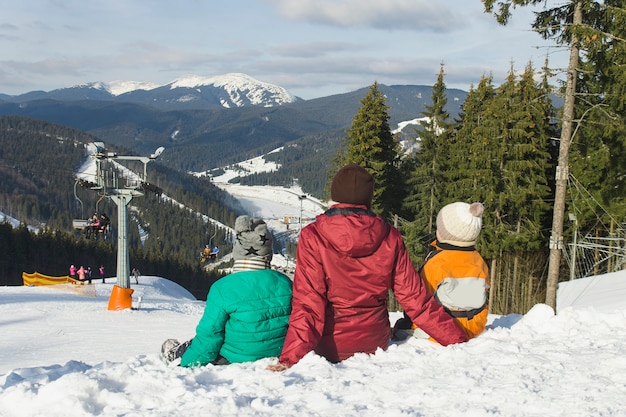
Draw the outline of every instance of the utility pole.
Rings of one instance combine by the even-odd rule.
[[[284,191],[294,195],[299,199],[300,205],[299,228],[300,232],[302,230],[303,222],[303,200],[307,200],[314,204],[318,206],[323,210],[327,209],[326,208],[323,204],[320,203],[315,200],[310,198],[305,194],[301,194],[288,190],[284,190]]]
[[[305,195],[299,195],[298,197],[300,201],[300,209],[299,226],[299,230],[301,233],[302,229],[302,224],[303,218],[302,220],[303,214],[303,200],[307,198],[307,196]]]
[[[577,71],[579,60],[579,37],[573,30],[570,45],[570,54],[567,73],[567,81],[564,101],[562,127],[560,139],[559,155],[556,173],[556,183],[552,230],[549,244],[550,250],[547,281],[546,303],[556,311],[556,295],[559,278],[560,262],[561,251],[563,247],[563,226],[567,185],[569,177],[569,151],[573,129]],[[573,28],[582,24],[582,0],[577,0],[574,5]]]

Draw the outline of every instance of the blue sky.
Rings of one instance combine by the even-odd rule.
[[[0,0],[0,93],[15,95],[35,90],[51,90],[90,82],[137,81],[164,84],[186,75],[211,76],[235,72],[244,73],[258,80],[282,86],[295,95],[307,99],[343,93],[371,85],[374,81],[389,85],[406,84],[433,85],[442,62],[445,66],[447,87],[465,89],[477,84],[483,74],[492,73],[496,84],[501,82],[512,65],[519,72],[532,60],[534,68],[541,68],[548,53],[552,68],[562,69],[567,63],[567,51],[543,40],[530,30],[531,8],[516,9],[508,26],[500,27],[492,16],[485,14],[481,0],[179,0],[175,2],[163,0]]]

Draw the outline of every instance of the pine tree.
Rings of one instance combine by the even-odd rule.
[[[477,245],[483,255],[492,261],[491,268],[493,273],[504,258],[512,260],[511,282],[506,282],[501,286],[510,290],[500,291],[498,280],[492,279],[492,284],[497,287],[499,299],[506,299],[519,293],[518,288],[521,284],[521,253],[534,251],[543,244],[542,225],[549,208],[545,200],[550,191],[547,178],[549,170],[550,155],[547,151],[549,140],[548,120],[546,116],[550,111],[543,87],[535,83],[533,67],[529,64],[518,82],[512,66],[504,83],[497,88],[492,86],[490,77],[483,77],[477,89],[471,89],[464,106],[459,127],[450,147],[448,201],[482,201],[486,208],[483,223],[484,227]],[[503,309],[519,307],[518,303],[509,304],[505,301]]]
[[[501,191],[498,184],[501,177],[499,164],[501,148],[500,132],[493,114],[494,108],[491,104],[497,94],[491,76],[483,76],[476,88],[471,88],[464,103],[456,131],[450,140],[449,153],[449,169],[446,173],[446,194],[442,200],[446,204],[456,201],[480,201],[488,207],[489,214],[495,212],[498,193]]]
[[[419,148],[413,159],[413,168],[407,181],[407,196],[404,203],[404,207],[410,214],[411,224],[405,227],[405,240],[412,254],[422,257],[427,246],[434,237],[434,228],[437,212],[442,206],[441,199],[445,194],[444,189],[446,182],[445,175],[447,170],[448,148],[452,129],[449,120],[449,114],[445,109],[447,98],[445,94],[446,88],[444,80],[444,67],[442,63],[436,83],[432,86],[431,104],[426,106],[426,111],[421,113],[424,118],[420,120],[421,131],[417,132],[419,139]]]
[[[591,196],[572,192],[572,206],[569,211],[578,213],[578,223],[584,227],[595,223],[600,216],[606,224],[614,218],[621,219],[626,213],[626,185],[623,179],[626,174],[626,57],[626,9],[623,1],[605,1],[603,8],[599,5],[589,11],[589,24],[581,38],[581,43],[586,52],[583,56],[577,94],[580,97],[576,111],[576,118],[580,123],[573,139],[571,151],[571,173],[578,182],[604,209],[584,204],[584,200]]]
[[[523,238],[515,242],[515,246],[526,250],[534,250],[544,246],[545,238],[542,232],[542,223],[550,210],[550,204],[546,201],[550,198],[551,192],[547,175],[550,170],[551,158],[548,148],[550,143],[551,131],[548,116],[554,113],[543,84],[538,84],[534,81],[535,71],[529,62],[518,83],[516,109],[514,113],[514,121],[519,130],[519,135],[512,135],[510,143],[510,156],[505,167],[509,176],[510,194],[516,224],[525,224],[526,234]]]
[[[502,154],[502,189],[500,203],[501,240],[500,244],[509,268],[506,285],[509,290],[500,300],[505,311],[522,312],[524,289],[532,285],[529,279],[533,277],[532,266],[523,261],[532,258],[529,254],[545,245],[542,229],[543,220],[549,209],[546,199],[551,191],[548,185],[546,174],[550,156],[547,150],[549,139],[545,115],[550,111],[544,106],[543,91],[534,81],[534,70],[529,63],[519,82],[515,80],[513,67],[506,82],[498,89],[498,98],[492,103],[498,108],[504,108],[502,123],[502,140],[505,150]]]
[[[400,211],[403,195],[403,183],[398,166],[400,150],[398,141],[392,135],[389,125],[388,107],[384,96],[378,88],[378,84],[374,82],[365,98],[361,101],[362,105],[355,116],[344,143],[344,148],[340,150],[336,161],[339,166],[351,163],[363,166],[374,176],[375,185],[372,209],[387,219],[392,215]]]
[[[530,63],[518,83],[512,67],[506,80],[498,89],[497,95],[491,104],[500,130],[500,175],[502,183],[498,187],[499,191],[498,210],[501,216],[498,220],[509,232],[502,235],[501,247],[506,251],[526,251],[539,248],[544,241],[541,232],[542,220],[549,208],[546,200],[550,191],[546,174],[550,156],[547,150],[549,139],[545,116],[550,111],[544,106],[543,91],[534,81],[534,71]]]

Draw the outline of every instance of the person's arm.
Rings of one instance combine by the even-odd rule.
[[[225,330],[225,326],[229,316],[226,311],[222,308],[222,297],[218,286],[214,284],[207,297],[204,313],[196,329],[196,334],[189,347],[182,356],[180,365],[185,367],[202,366],[207,364],[216,359],[224,342]]]
[[[294,279],[292,301],[292,311],[290,316],[289,325],[284,345],[279,360],[282,369],[271,369],[274,370],[281,370],[296,363],[309,352],[315,349],[319,342],[323,333],[327,300],[327,290],[323,268],[320,259],[319,249],[315,243],[316,239],[314,228],[309,227],[302,230],[298,244],[297,253],[296,269]]]
[[[424,283],[414,267],[402,241],[399,246],[393,290],[396,297],[410,319],[443,346],[467,341],[467,336],[450,315],[446,313],[441,305],[429,294]]]

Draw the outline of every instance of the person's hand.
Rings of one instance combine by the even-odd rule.
[[[277,364],[268,365],[266,369],[273,372],[281,372],[289,368],[290,367],[286,365],[281,363],[277,363]]]

